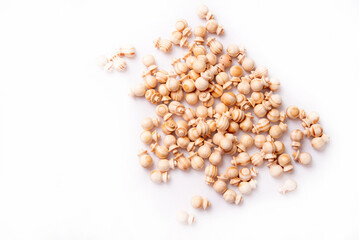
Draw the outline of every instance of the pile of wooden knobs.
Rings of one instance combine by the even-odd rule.
[[[309,153],[300,151],[303,137],[310,138],[314,150],[321,150],[329,140],[319,123],[319,115],[314,112],[308,112],[293,105],[288,107],[283,111],[278,110],[282,105],[282,97],[275,93],[280,87],[279,80],[268,76],[268,68],[256,65],[253,59],[247,56],[245,47],[241,45],[229,44],[226,49],[213,35],[220,35],[224,33],[223,27],[219,25],[206,5],[200,5],[196,14],[207,22],[204,26],[197,26],[192,30],[188,25],[187,21],[182,19],[176,22],[175,29],[168,39],[159,37],[154,42],[155,47],[166,54],[176,45],[187,50],[183,57],[172,59],[173,70],[169,71],[158,68],[155,59],[152,55],[143,56],[142,61],[146,68],[142,75],[144,81],[131,88],[131,95],[135,97],[143,97],[156,106],[155,110],[156,116],[143,118],[141,124],[143,131],[140,138],[143,143],[149,146],[149,150],[142,150],[138,153],[140,166],[150,168],[153,164],[152,151],[158,160],[156,164],[157,168],[150,173],[150,179],[156,183],[166,183],[170,177],[169,172],[178,169],[186,172],[191,168],[197,171],[205,171],[204,182],[213,187],[214,191],[222,195],[225,201],[236,204],[242,203],[242,195],[248,194],[257,187],[256,178],[258,174],[256,167],[266,164],[272,177],[276,178],[293,171],[293,160],[305,165],[311,164],[312,157]],[[288,131],[287,120],[299,120],[304,129],[290,130],[292,154],[287,153],[286,147],[280,139]],[[210,205],[207,199],[195,195],[191,202],[193,207],[205,209]],[[279,189],[280,193],[296,190],[296,182],[289,178]],[[183,211],[178,214],[179,221],[189,223],[194,222],[194,216]],[[226,154],[232,157],[231,164],[222,174],[218,171]],[[117,68],[118,55],[114,59],[106,62],[105,68]],[[258,152],[250,155],[247,150],[253,147],[258,148]],[[231,189],[230,185],[235,187],[238,191]]]

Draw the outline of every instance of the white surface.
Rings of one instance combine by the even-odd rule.
[[[158,186],[149,181],[149,172],[139,167],[136,152],[142,146],[138,140],[140,118],[153,114],[154,107],[142,99],[133,100],[127,96],[128,88],[141,80],[141,56],[148,53],[155,54],[160,66],[170,69],[164,54],[154,49],[152,41],[155,37],[169,35],[177,18],[185,18],[192,27],[205,22],[197,18],[193,1],[3,1],[0,5],[1,36],[0,53],[1,68],[0,77],[0,240],[28,239],[248,239],[359,239],[358,145],[357,107],[359,64],[359,5],[357,1],[240,1],[210,1],[206,2],[226,31],[223,43],[242,43],[247,47],[248,53],[259,64],[269,66],[270,74],[281,79],[281,92],[285,106],[296,104],[308,110],[317,110],[325,130],[331,137],[331,143],[323,153],[315,153],[307,140],[304,148],[313,152],[313,163],[311,167],[296,166],[293,176],[298,184],[298,190],[283,197],[277,191],[278,186],[285,178],[273,181],[266,168],[261,168],[258,180],[258,189],[239,206],[227,204],[211,189],[203,183],[203,173],[174,171],[169,184]],[[116,47],[130,42],[137,48],[137,58],[128,60],[128,69],[125,74],[106,74],[95,66],[95,56],[111,53]],[[190,199],[195,194],[206,196],[212,201],[211,209],[205,212],[191,210]],[[197,222],[192,226],[181,226],[176,221],[176,214],[181,208],[197,215]],[[177,55],[182,51],[176,50],[173,55]]]

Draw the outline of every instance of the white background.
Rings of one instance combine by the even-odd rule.
[[[171,181],[166,185],[155,185],[149,179],[149,172],[138,165],[137,150],[144,146],[139,142],[140,118],[153,115],[154,107],[142,99],[130,99],[127,94],[130,87],[141,80],[141,55],[154,53],[161,68],[170,69],[169,57],[153,47],[153,39],[159,36],[168,37],[177,19],[186,18],[191,27],[206,23],[195,15],[195,1],[93,1],[68,0],[64,1],[1,1],[0,6],[1,38],[0,53],[0,240],[31,239],[243,239],[359,239],[358,133],[359,18],[359,1],[206,1],[218,21],[224,26],[226,33],[221,39],[225,46],[231,42],[244,44],[250,57],[254,58],[257,64],[268,66],[271,75],[280,79],[284,107],[294,103],[308,111],[315,110],[320,114],[323,127],[331,137],[331,142],[323,152],[318,153],[313,151],[308,140],[304,143],[304,149],[313,153],[313,166],[304,167],[297,165],[292,176],[298,183],[298,190],[283,197],[277,191],[278,186],[288,175],[279,180],[270,178],[266,167],[261,168],[256,191],[239,206],[229,205],[203,182],[204,172],[171,172]],[[115,48],[128,43],[133,44],[138,52],[136,58],[127,60],[128,68],[125,73],[106,74],[94,64],[97,55],[110,54]],[[205,212],[196,211],[190,207],[190,198],[197,193],[212,200],[212,208]],[[184,226],[176,223],[176,212],[182,209],[194,213],[198,219],[193,226]],[[176,49],[170,56],[180,56],[181,50]],[[289,123],[291,129],[299,126],[299,122]]]

